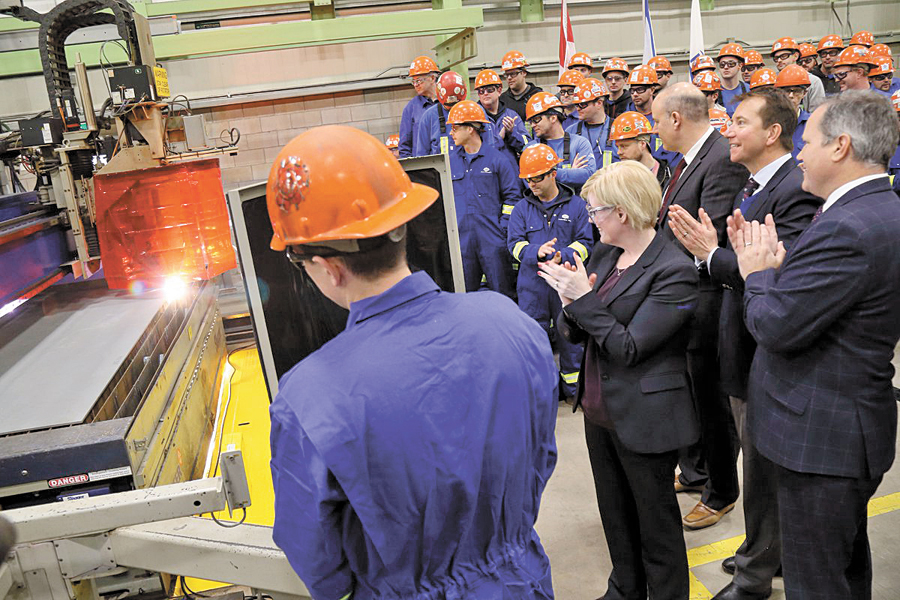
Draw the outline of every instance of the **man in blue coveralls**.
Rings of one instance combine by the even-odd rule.
[[[568,342],[559,334],[554,322],[562,307],[559,294],[537,275],[539,262],[550,260],[574,265],[576,253],[585,262],[593,242],[586,202],[567,186],[557,183],[557,166],[561,161],[549,145],[539,144],[528,148],[521,155],[519,176],[527,183],[529,190],[513,210],[510,220],[507,241],[509,252],[521,265],[518,271],[517,290],[519,307],[538,322],[546,332],[559,354],[561,393],[564,399],[573,398],[576,393],[583,348]]]
[[[424,111],[434,104],[436,100],[436,84],[439,70],[434,60],[426,56],[419,56],[411,64],[409,68],[409,75],[417,95],[409,101],[402,111],[400,129],[399,153],[401,158],[407,158],[413,156],[413,148],[416,137],[418,123]]]
[[[462,101],[452,108],[447,119],[455,146],[449,154],[466,290],[477,291],[484,275],[489,289],[515,299],[515,275],[512,264],[506,251],[507,228],[510,214],[521,197],[521,188],[514,168],[507,158],[483,140],[487,118],[479,105],[471,101]]]
[[[311,129],[291,141],[276,158],[267,184],[267,205],[274,232],[271,248],[283,252],[329,299],[350,310],[346,329],[284,375],[271,408],[272,471],[275,494],[274,539],[316,600],[410,599],[552,600],[551,567],[534,528],[543,489],[555,466],[556,374],[551,350],[542,329],[506,298],[494,293],[456,294],[442,292],[425,271],[411,273],[406,260],[406,223],[424,211],[438,197],[435,190],[413,183],[380,141],[353,127],[329,126]]]
[[[538,92],[526,104],[526,119],[532,126],[535,140],[532,144],[541,143],[549,145],[562,160],[557,176],[558,181],[573,188],[577,193],[590,176],[596,170],[595,161],[590,142],[584,137],[564,131],[562,125],[565,118],[560,101],[554,96],[546,92]]]
[[[590,143],[596,167],[601,168],[619,160],[609,136],[611,126],[613,119],[605,113],[605,97],[610,95],[605,83],[597,79],[587,77],[576,86],[573,101],[578,108],[580,121],[570,126],[565,130],[569,133],[584,137]]]

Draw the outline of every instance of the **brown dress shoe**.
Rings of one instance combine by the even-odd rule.
[[[724,515],[734,509],[735,502],[717,511],[709,507],[702,502],[699,502],[687,515],[683,517],[683,525],[686,529],[693,530],[699,530],[716,524]]]

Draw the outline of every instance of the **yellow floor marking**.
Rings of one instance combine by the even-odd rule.
[[[251,505],[247,510],[246,523],[272,526],[274,519],[274,492],[269,463],[271,459],[269,437],[270,431],[269,402],[258,354],[256,348],[234,351],[229,357],[234,372],[225,387],[222,409],[226,413],[219,416],[219,433],[213,443],[218,447],[221,439],[221,450],[241,449],[250,490]],[[223,587],[227,584],[190,578],[186,578],[187,586],[195,593]],[[222,521],[238,521],[242,514],[239,510],[230,518],[227,509],[216,513],[216,518]],[[215,471],[217,460],[214,460],[207,477],[211,477]],[[230,400],[225,411],[225,404],[230,389]]]
[[[712,594],[694,574],[689,572],[690,582],[690,591],[689,600],[711,600]]]
[[[871,499],[868,505],[867,517],[871,517],[900,509],[900,492],[895,493],[880,497]]]

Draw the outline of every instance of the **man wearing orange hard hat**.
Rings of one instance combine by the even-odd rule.
[[[526,144],[531,141],[523,122],[516,113],[505,105],[501,99],[502,81],[496,72],[488,68],[479,72],[476,77],[474,86],[478,97],[478,104],[483,108],[486,115],[492,124],[498,138],[496,147],[512,161],[513,167],[517,166],[518,157]]]
[[[734,43],[727,43],[720,49],[716,60],[719,68],[719,74],[721,86],[719,100],[730,118],[739,103],[737,98],[750,91],[748,83],[743,81],[741,75],[744,62],[744,51],[741,45]]]
[[[501,94],[501,98],[505,105],[517,113],[522,120],[526,120],[525,111],[528,100],[535,94],[544,90],[525,80],[528,74],[528,62],[522,53],[514,49],[505,54],[501,62],[501,67],[508,86],[506,90]]]
[[[783,37],[774,42],[771,54],[776,66],[778,72],[780,72],[789,65],[797,63],[801,55],[800,47],[794,39],[789,37]],[[807,112],[812,113],[826,98],[824,86],[821,80],[817,77],[811,79],[810,84],[803,102],[803,107]]]
[[[868,75],[875,63],[866,48],[860,45],[851,45],[842,51],[834,65],[833,72],[834,77],[840,86],[841,92],[849,90],[863,90],[870,89]]]
[[[576,87],[585,77],[580,70],[569,69],[560,74],[557,85],[558,89],[557,97],[562,105],[565,116],[563,127],[565,129],[579,122],[579,116],[573,100]]]
[[[439,69],[434,60],[426,56],[418,56],[410,65],[408,73],[417,95],[404,107],[401,117],[398,150],[400,157],[405,158],[414,156],[414,146],[417,134],[417,126],[423,113],[436,102],[436,85]]]
[[[522,197],[521,185],[517,178],[514,165],[485,139],[489,122],[481,106],[471,101],[462,101],[451,109],[448,119],[455,146],[449,155],[465,281],[467,291],[478,291],[484,277],[488,288],[515,299],[515,274],[506,250],[507,227],[512,210]]]
[[[797,112],[797,124],[792,135],[793,149],[791,153],[795,160],[804,146],[803,135],[810,113],[802,108],[802,101],[809,88],[809,83],[812,78],[807,71],[798,65],[789,65],[777,75],[775,87],[786,94]]]
[[[817,52],[821,61],[820,70],[824,76],[823,83],[827,97],[840,93],[840,86],[834,77],[833,69],[844,47],[843,40],[840,35],[834,34],[829,34],[821,38],[817,46]]]
[[[663,158],[656,158],[653,154],[653,143],[652,124],[646,116],[636,111],[631,111],[622,114],[614,120],[610,134],[610,139],[614,142],[620,160],[633,160],[639,162],[648,168],[656,177],[662,189],[666,189],[671,173],[668,162]]]
[[[591,57],[588,53],[580,52],[573,54],[566,69],[578,71],[582,76],[586,78],[591,76],[593,69],[593,62]]]
[[[439,195],[435,189],[413,183],[382,142],[358,129],[338,125],[313,128],[284,146],[271,169],[265,194],[273,231],[272,248],[282,253],[330,300],[349,311],[346,329],[285,373],[271,408],[271,462],[275,515],[272,536],[314,598],[440,598],[466,595],[475,598],[511,597],[536,600],[553,599],[550,565],[534,527],[541,495],[556,463],[557,369],[544,331],[506,298],[493,293],[457,294],[442,292],[425,270],[412,273],[406,259],[406,224],[428,209]]]
[[[671,63],[665,56],[653,56],[647,63],[647,65],[655,69],[657,73],[659,91],[664,90],[673,74]]]
[[[585,201],[570,187],[557,181],[557,167],[562,161],[550,147],[544,144],[536,144],[525,149],[520,159],[519,177],[529,186],[524,199],[515,206],[510,217],[507,241],[508,250],[520,265],[516,284],[518,303],[521,310],[538,322],[548,335],[559,355],[561,399],[573,400],[576,393],[583,350],[581,346],[569,343],[553,325],[562,307],[557,291],[549,286],[538,274],[539,263],[550,260],[574,266],[576,254],[585,262],[593,243],[592,231]]]
[[[557,177],[560,182],[570,186],[578,192],[591,174],[596,170],[595,155],[591,143],[587,138],[563,130],[562,123],[565,119],[559,99],[546,92],[539,92],[528,101],[526,116],[533,129],[534,143],[542,143],[551,147],[562,160]],[[577,91],[588,82],[598,81],[590,78],[578,84]],[[586,114],[580,106],[580,119]],[[578,102],[578,96],[574,101]]]
[[[609,91],[609,95],[606,99],[606,112],[612,119],[625,112],[634,110],[634,105],[632,101],[630,92],[626,87],[627,82],[630,72],[627,62],[623,58],[613,57],[605,62],[602,72],[603,79]]]

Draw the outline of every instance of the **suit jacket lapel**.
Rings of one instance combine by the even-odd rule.
[[[607,252],[592,271],[597,274],[597,279],[593,287],[593,294],[601,287],[607,276],[623,252],[622,248],[613,248],[608,252]]]
[[[665,239],[658,233],[651,243],[638,260],[624,272],[621,278],[607,296],[605,301],[605,305],[610,305],[640,278],[647,266],[653,263],[666,243]]]
[[[688,179],[694,170],[701,164],[702,160],[716,142],[716,136],[721,136],[715,129],[709,136],[701,147],[698,153],[691,162],[683,171],[676,182],[673,191],[672,189],[671,203],[676,203],[678,193],[683,185]]]

